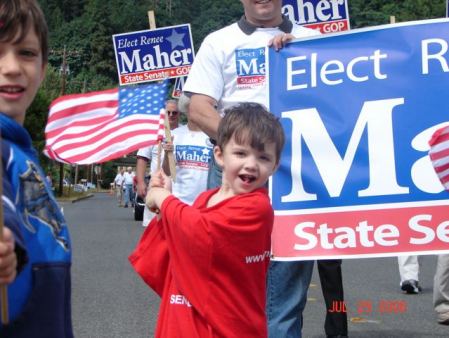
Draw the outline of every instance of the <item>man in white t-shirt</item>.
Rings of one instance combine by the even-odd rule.
[[[278,50],[294,38],[305,38],[320,34],[318,32],[292,24],[282,13],[282,0],[259,1],[249,0],[241,0],[244,10],[244,15],[239,21],[210,34],[204,40],[196,56],[183,90],[191,97],[189,112],[192,120],[214,140],[216,137],[218,124],[225,109],[239,102],[255,102],[268,106],[268,97],[265,72],[265,49],[267,45]],[[313,261],[282,262],[272,261],[267,281],[267,308],[269,338],[301,337],[302,313],[306,303],[307,293],[313,270]],[[343,301],[343,294],[340,261],[319,262],[320,277],[323,276],[322,282],[326,303],[333,300]],[[326,336],[331,337],[343,337],[347,335],[347,321],[346,314],[333,314],[327,312],[325,326]],[[208,189],[221,185],[221,169],[211,162]]]
[[[122,168],[116,176],[114,180],[114,185],[118,201],[118,205],[121,207],[123,204],[123,190],[124,172],[125,172],[123,168]]]
[[[145,183],[145,178],[148,164],[150,164],[150,174],[156,170],[158,158],[158,146],[155,145],[140,149],[137,153],[136,172],[137,183],[136,187],[138,195],[144,199],[147,191],[147,183]],[[165,108],[171,131],[179,126],[179,113],[177,100],[167,100],[165,104]],[[145,206],[144,211],[142,225],[147,226],[149,222],[155,215]],[[161,153],[161,161],[163,160],[163,156]]]
[[[124,177],[123,181],[124,201],[125,204],[124,207],[127,208],[130,203],[132,208],[134,205],[134,197],[133,188],[134,178],[135,174],[132,171],[132,167],[128,167],[126,172],[124,173],[123,177]]]
[[[191,120],[188,115],[187,109],[185,109],[188,119],[187,125],[183,125],[177,128],[172,131],[173,141],[173,145],[164,145],[164,152],[173,151],[176,167],[176,176],[172,186],[172,194],[191,206],[199,194],[207,189],[207,181],[210,159],[213,154],[213,146],[208,135],[201,131],[198,125]],[[182,106],[187,108],[188,104],[188,97],[182,96],[179,103],[180,111]],[[163,169],[166,173],[170,173],[168,162],[165,157]]]

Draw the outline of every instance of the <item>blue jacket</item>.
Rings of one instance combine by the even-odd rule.
[[[19,260],[19,272],[14,282],[8,286],[9,315],[10,325],[0,327],[0,337],[29,338],[72,338],[71,307],[71,279],[70,275],[71,255],[71,247],[67,225],[40,166],[28,132],[13,120],[0,112],[0,119],[3,172],[3,193],[4,223],[15,234],[16,250]]]

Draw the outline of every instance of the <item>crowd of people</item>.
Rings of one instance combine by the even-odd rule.
[[[136,176],[131,165],[125,169],[123,168],[120,169],[114,180],[114,186],[118,202],[118,206],[121,207],[128,208],[128,204],[129,205],[134,208],[135,201],[135,197],[137,182]]]
[[[266,187],[268,179],[278,168],[285,139],[281,123],[267,109],[266,80],[263,76],[250,85],[238,81],[239,77],[249,76],[236,67],[236,54],[241,50],[264,53],[266,45],[278,50],[294,38],[313,36],[318,32],[294,24],[281,14],[281,0],[259,1],[241,0],[244,15],[238,21],[207,36],[198,52],[185,86],[181,103],[170,99],[165,106],[174,142],[139,150],[135,176],[132,167],[121,168],[114,180],[118,205],[133,206],[135,192],[146,199],[145,231],[129,260],[139,275],[162,298],[156,331],[156,337],[179,337],[180,326],[185,337],[301,337],[302,319],[314,261],[283,262],[270,260],[270,245],[274,214]],[[45,75],[48,58],[48,33],[44,16],[36,0],[0,1],[0,107],[3,227],[0,238],[0,286],[8,286],[9,323],[0,323],[0,337],[73,338],[71,316],[71,245],[67,225],[53,195],[51,185],[39,163],[29,135],[23,126],[25,115]],[[334,302],[344,302],[341,260],[324,260],[317,263],[326,309],[324,331],[327,337],[348,337],[347,313],[330,311]],[[434,292],[434,301],[439,323],[449,325],[448,255],[440,255],[438,261]],[[401,268],[401,289],[408,293],[419,293],[418,277],[403,277]],[[184,298],[183,307],[170,301],[173,294]],[[171,172],[168,153],[173,153],[176,172]],[[179,124],[180,111],[186,114],[187,125]],[[259,57],[257,69],[264,69],[265,59]],[[144,181],[151,163],[149,186]]]

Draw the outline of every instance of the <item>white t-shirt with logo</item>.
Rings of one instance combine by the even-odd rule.
[[[227,108],[240,102],[256,102],[264,105],[268,108],[268,97],[265,74],[265,59],[265,49],[270,39],[283,32],[278,28],[258,28],[250,35],[245,34],[239,27],[237,22],[210,34],[205,38],[196,56],[183,90],[189,92],[207,95],[215,99],[218,104],[217,110],[221,113]],[[311,37],[319,34],[319,32],[293,24],[292,34],[297,38]]]
[[[172,186],[173,195],[177,197],[184,202],[191,205],[199,194],[207,189],[207,178],[208,174],[210,157],[213,156],[213,146],[210,142],[209,138],[203,131],[190,131],[186,125],[184,125],[172,130],[174,150],[173,149],[176,166],[176,179]]]

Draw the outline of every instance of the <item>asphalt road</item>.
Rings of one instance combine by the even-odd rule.
[[[74,203],[62,203],[69,226],[73,244],[72,293],[74,330],[76,338],[144,338],[153,336],[159,303],[159,298],[139,279],[126,259],[143,232],[142,224],[133,220],[132,209],[118,208],[114,197],[104,193],[98,193],[94,197]],[[349,337],[354,338],[404,338],[449,337],[449,326],[437,325],[432,305],[432,286],[436,260],[436,256],[423,256],[421,260],[420,280],[424,291],[418,295],[405,295],[400,292],[397,258],[361,259],[344,260],[343,265],[343,276],[349,323]],[[325,337],[323,329],[325,310],[318,277],[315,270],[309,292],[308,301],[304,315],[303,338]]]

